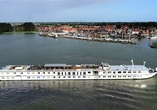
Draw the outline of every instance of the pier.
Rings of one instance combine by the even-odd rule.
[[[112,42],[116,43],[129,44],[139,44],[139,41],[135,38],[128,39],[116,38],[111,37],[107,36],[108,37],[104,36],[106,37],[92,37],[90,36],[86,37],[86,36],[82,34],[83,35],[76,33],[72,33],[62,32],[56,33],[58,32],[40,32],[39,36],[54,38],[60,38],[58,37],[63,38],[75,39],[80,40],[92,41],[105,42]]]

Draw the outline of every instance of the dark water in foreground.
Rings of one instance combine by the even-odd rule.
[[[154,78],[143,80],[77,80],[55,81],[0,81],[0,109],[3,110],[44,110],[75,110],[125,110],[157,110],[157,77],[152,77]],[[131,64],[130,60],[133,59],[135,64],[141,64],[146,61],[146,66],[154,68],[157,66],[157,62],[156,60],[157,50],[149,47],[149,40],[142,40],[139,45],[121,44],[114,43],[110,43],[90,42],[77,40],[67,39],[61,39],[55,40],[55,39],[39,37],[38,34],[13,34],[9,35],[0,35],[0,66],[11,64],[34,64],[57,63],[77,64],[86,63],[91,63],[100,64],[102,61],[107,62],[110,64]]]

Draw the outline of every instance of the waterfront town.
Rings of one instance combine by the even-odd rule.
[[[134,44],[138,44],[139,43],[138,39],[145,38],[153,39],[157,39],[157,27],[155,26],[139,26],[134,23],[128,25],[126,22],[126,24],[114,25],[116,24],[80,24],[70,25],[66,24],[48,25],[37,25],[35,26],[36,30],[40,32],[39,36],[52,37],[56,38],[59,37],[64,37],[68,38],[84,40],[91,41],[111,42],[126,43]]]
[[[110,42],[132,44],[139,44],[139,39],[145,38],[152,39],[157,39],[157,23],[155,22],[109,22],[110,23],[104,22],[75,22],[73,23],[69,22],[61,23],[63,22],[45,23],[35,23],[28,22],[24,23],[0,23],[0,33],[7,32],[38,32],[39,34],[39,36],[55,38],[60,38],[58,37],[75,39],[91,41]],[[154,44],[156,44],[156,42],[154,43],[151,42],[151,47],[154,47]]]

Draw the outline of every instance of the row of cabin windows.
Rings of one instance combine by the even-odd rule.
[[[142,73],[142,71],[112,71],[114,72],[109,71],[108,73],[114,73],[112,74],[119,73]]]
[[[57,73],[59,75],[86,75],[87,72],[53,72],[53,74]],[[46,74],[46,72],[38,72],[38,74]],[[28,72],[26,73],[28,74],[32,74],[30,73],[35,74],[35,72],[30,72],[32,73]],[[15,71],[13,74],[17,74]],[[50,74],[50,72],[47,72],[47,74]],[[8,74],[9,74],[9,72],[5,73]],[[22,74],[23,74],[23,72],[19,73]],[[89,75],[91,72],[88,72]],[[2,72],[2,74],[3,74],[3,73]]]
[[[68,72],[62,73],[64,72],[58,72],[57,76],[58,75],[86,75],[86,72]],[[89,75],[91,72],[88,72]]]
[[[78,76],[51,76],[53,77],[47,76],[49,77],[41,76],[37,76],[37,78],[80,78],[82,77],[80,76],[76,77]],[[103,78],[108,78],[106,77],[110,78],[112,77],[115,78],[123,78],[121,77],[126,78],[127,77],[131,78],[131,76],[103,76]],[[86,76],[84,76],[81,78],[86,78]],[[140,76],[133,76],[136,77],[142,77]],[[98,76],[98,78],[101,78],[101,76]],[[87,77],[90,78],[90,77],[91,76]],[[33,78],[34,78],[36,77],[31,77]],[[26,77],[29,78],[30,78],[30,77]]]
[[[34,78],[86,78],[86,76],[46,76],[48,77],[42,76],[36,76],[38,77],[32,76],[33,77],[28,76],[27,79]],[[127,78],[131,78],[131,76],[103,76],[103,78],[112,78],[110,77],[117,78],[122,78],[123,77],[124,78],[129,77]],[[0,77],[3,79],[15,79],[15,77]],[[136,77],[142,77],[140,76],[133,76]],[[98,76],[98,78],[101,78],[101,76]],[[91,78],[89,75],[88,78]]]
[[[106,77],[110,78],[112,77],[115,78],[127,78],[125,77],[131,78],[131,76],[103,76],[103,78],[108,78]],[[141,76],[133,76],[136,77],[143,77]],[[101,76],[98,77],[101,78]]]
[[[15,77],[0,77],[3,79],[15,79]]]
[[[61,76],[63,77],[59,76],[46,76],[48,77],[42,76],[36,76],[38,77],[32,76],[33,77],[28,76],[27,79],[36,78],[86,78],[86,76],[77,76],[79,77],[73,76]],[[3,79],[15,79],[15,77],[0,77]],[[87,77],[90,78],[90,76]]]
[[[37,76],[36,78],[86,78],[86,76],[46,76],[48,77],[42,76]],[[34,76],[32,77],[28,76],[27,79],[34,78],[35,78]],[[90,78],[90,76],[87,77]]]

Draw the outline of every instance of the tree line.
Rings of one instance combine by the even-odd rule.
[[[12,32],[13,30],[13,28],[10,23],[0,23],[0,33],[7,32]]]
[[[11,32],[16,31],[14,32],[25,31],[35,31],[35,25],[31,22],[28,22],[24,23],[20,25],[12,25],[9,23],[0,23],[0,33]]]
[[[133,28],[138,27],[144,28],[143,27],[146,29],[149,27],[156,27],[157,29],[157,22],[50,22],[44,23],[46,22],[42,23],[43,22],[39,23],[41,26],[50,25],[69,25],[73,27],[77,26],[78,25],[96,26],[111,25],[116,25],[114,26],[118,29],[122,27],[120,26],[127,25],[129,26],[129,28],[135,27]],[[25,23],[18,25],[12,25],[9,23],[0,23],[0,33],[9,32],[14,32],[29,31],[35,31],[35,25],[31,22],[25,22]]]

